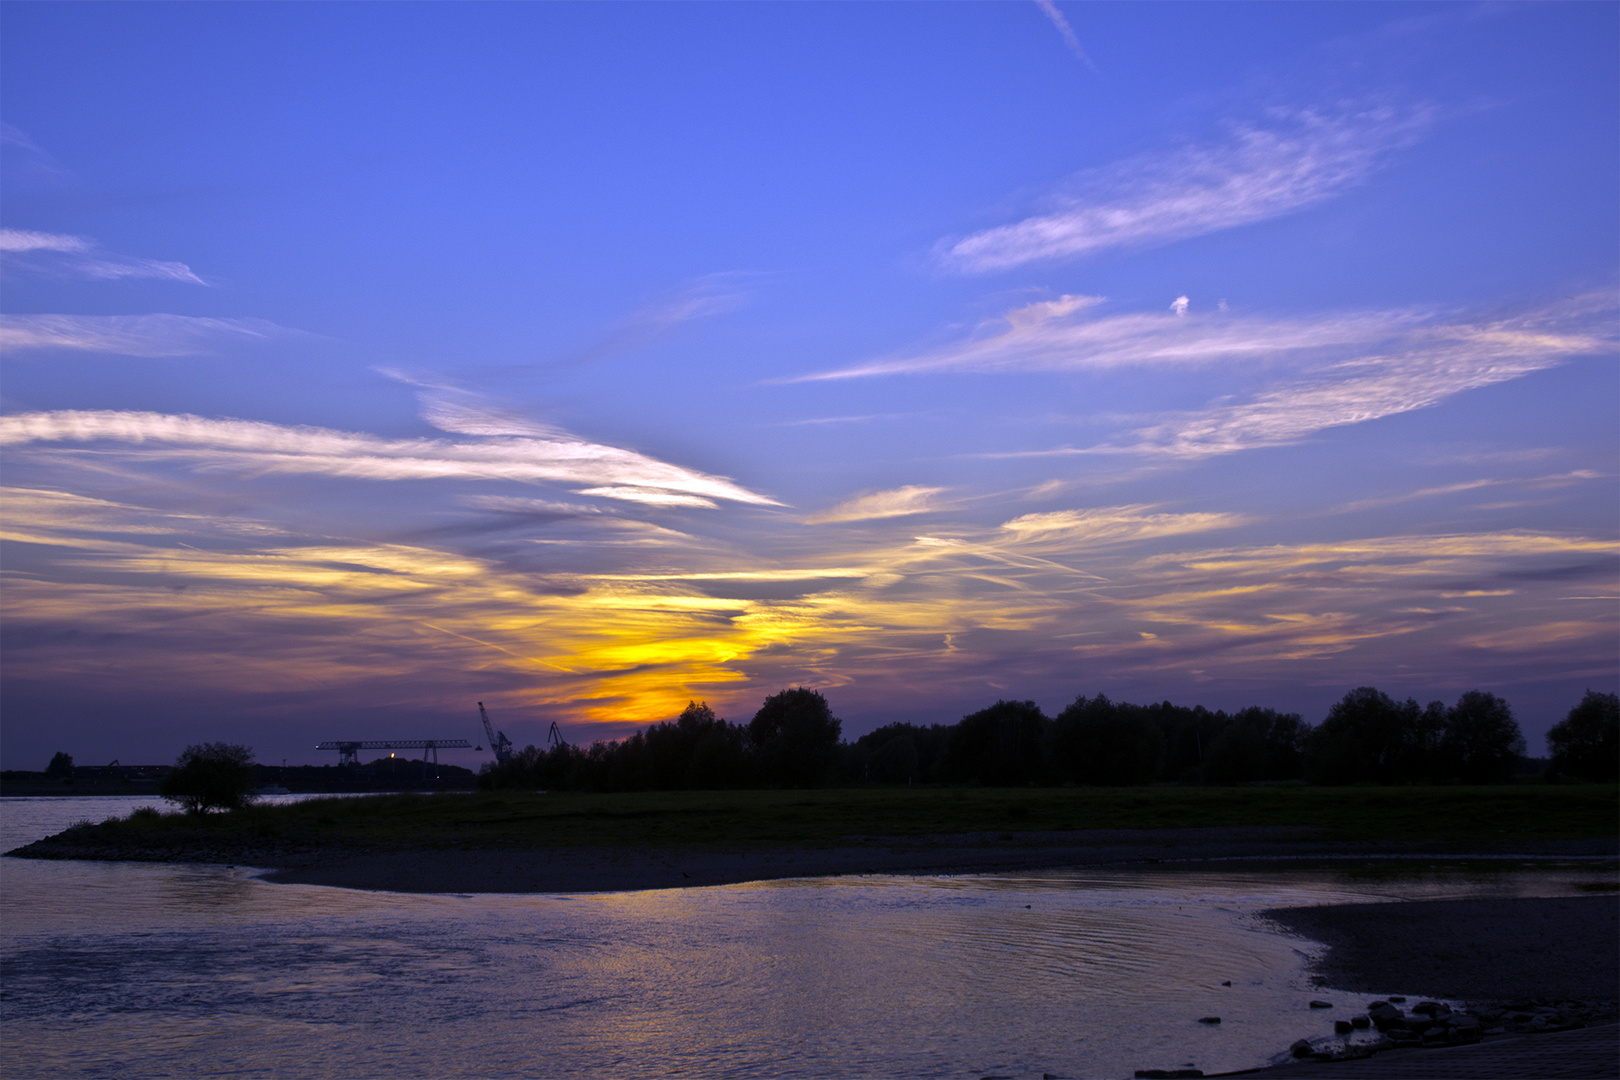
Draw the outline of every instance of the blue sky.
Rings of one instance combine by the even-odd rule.
[[[197,739],[248,741],[263,759],[315,760],[320,738],[471,737],[480,698],[520,744],[557,720],[576,741],[620,734],[701,698],[736,720],[787,684],[822,688],[852,735],[896,719],[945,723],[1005,696],[1057,710],[1077,695],[1300,710],[1313,723],[1346,689],[1366,683],[1425,701],[1483,687],[1511,701],[1533,744],[1587,689],[1617,688],[1617,287],[1620,10],[1611,5],[936,4],[932,5],[0,5],[1,445],[4,489],[1,758],[31,768],[61,748],[83,760],[166,760]]]

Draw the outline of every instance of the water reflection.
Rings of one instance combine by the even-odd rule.
[[[1484,872],[1474,866],[1408,867],[1396,876],[1351,864],[1297,866],[1285,872],[1168,868],[926,878],[879,876],[581,896],[415,896],[264,884],[247,868],[0,860],[0,1043],[8,1076],[195,1075],[198,1061],[229,1075],[415,1076],[888,1075],[1129,1076],[1134,1068],[1194,1065],[1209,1072],[1255,1066],[1330,1019],[1307,1009],[1311,996],[1334,996],[1303,981],[1310,944],[1280,936],[1252,914],[1268,906],[1437,896],[1567,894],[1581,882],[1612,881],[1614,869],[1567,862]],[[1217,1028],[1196,1023],[1205,1014],[1224,1018]]]

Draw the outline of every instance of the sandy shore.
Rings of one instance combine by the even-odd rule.
[[[1447,900],[1282,909],[1266,912],[1267,917],[1287,931],[1330,946],[1313,968],[1322,985],[1376,996],[1391,993],[1480,1001],[1532,998],[1613,1002],[1620,994],[1620,897],[1609,894],[1573,897]]]
[[[785,878],[872,873],[974,873],[1189,859],[1280,858],[1322,846],[1309,844],[1310,831],[1277,827],[1163,830],[1102,830],[1066,833],[1025,833],[1009,839],[992,833],[896,838],[851,838],[844,844],[823,847],[738,849],[578,847],[402,851],[289,860],[267,878],[273,881],[409,892],[584,892],[688,887]]]

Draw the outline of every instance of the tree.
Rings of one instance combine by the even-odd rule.
[[[1594,782],[1620,780],[1620,696],[1589,691],[1564,719],[1548,732],[1547,741],[1551,754],[1549,773],[1555,776],[1565,775]]]
[[[46,776],[56,780],[67,781],[72,779],[74,774],[73,758],[67,753],[58,751],[54,754],[45,771]]]
[[[792,786],[814,786],[826,780],[837,761],[842,722],[833,716],[823,694],[807,688],[793,687],[768,697],[748,725],[748,736],[758,755],[765,781]]]
[[[1033,701],[999,701],[993,705],[964,717],[949,733],[940,767],[942,779],[948,782],[973,782],[997,786],[1014,786],[1040,782],[1046,779],[1045,743],[1050,722]]]
[[[1301,775],[1303,745],[1310,730],[1297,713],[1278,714],[1274,709],[1252,706],[1239,712],[1211,743],[1203,768],[1203,777],[1206,782],[1221,784],[1273,780],[1295,779]]]
[[[1063,778],[1090,785],[1133,785],[1150,783],[1158,773],[1164,756],[1164,737],[1159,726],[1141,706],[1113,702],[1101,693],[1091,700],[1082,695],[1061,712],[1054,722],[1053,758]]]
[[[1438,752],[1440,775],[1470,784],[1501,783],[1510,779],[1518,762],[1525,754],[1525,740],[1507,702],[1491,693],[1472,690],[1461,696],[1455,706],[1447,710]]]
[[[845,747],[841,769],[845,778],[854,782],[863,781],[882,784],[900,784],[921,783],[937,779],[936,769],[953,728],[937,724],[924,727],[897,721],[865,734]]]
[[[908,734],[899,734],[883,743],[872,756],[867,768],[867,776],[872,782],[893,784],[902,783],[909,784],[918,778],[920,757],[915,740]]]
[[[188,813],[204,814],[214,809],[235,810],[252,802],[255,783],[251,749],[244,745],[213,742],[188,746],[177,759],[175,767],[160,781],[160,795],[166,800],[180,804]]]
[[[1411,699],[1398,704],[1385,693],[1372,687],[1359,687],[1347,693],[1329,712],[1323,723],[1313,730],[1307,744],[1306,770],[1308,778],[1316,783],[1338,784],[1364,782],[1391,783],[1415,780],[1426,772],[1425,751],[1430,740],[1425,732],[1443,716],[1443,706],[1426,711]]]
[[[645,737],[656,786],[662,789],[710,789],[742,786],[747,781],[745,737],[741,728],[717,717],[706,703],[690,702],[675,722],[653,724],[646,730]]]

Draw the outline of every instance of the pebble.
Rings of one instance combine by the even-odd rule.
[[[1375,1026],[1384,1037],[1377,1043],[1346,1043],[1331,1050],[1317,1050],[1304,1038],[1289,1046],[1293,1058],[1336,1061],[1365,1057],[1378,1050],[1397,1047],[1458,1045],[1478,1042],[1484,1035],[1562,1031],[1611,1020],[1616,1011],[1615,1001],[1594,1002],[1530,1000],[1458,1011],[1441,1002],[1422,1000],[1412,1007],[1410,1017],[1395,1005],[1407,999],[1393,994],[1388,999],[1369,1002],[1365,1013],[1333,1021],[1335,1034],[1345,1036]],[[1331,1008],[1331,1003],[1311,1001],[1311,1008]]]

